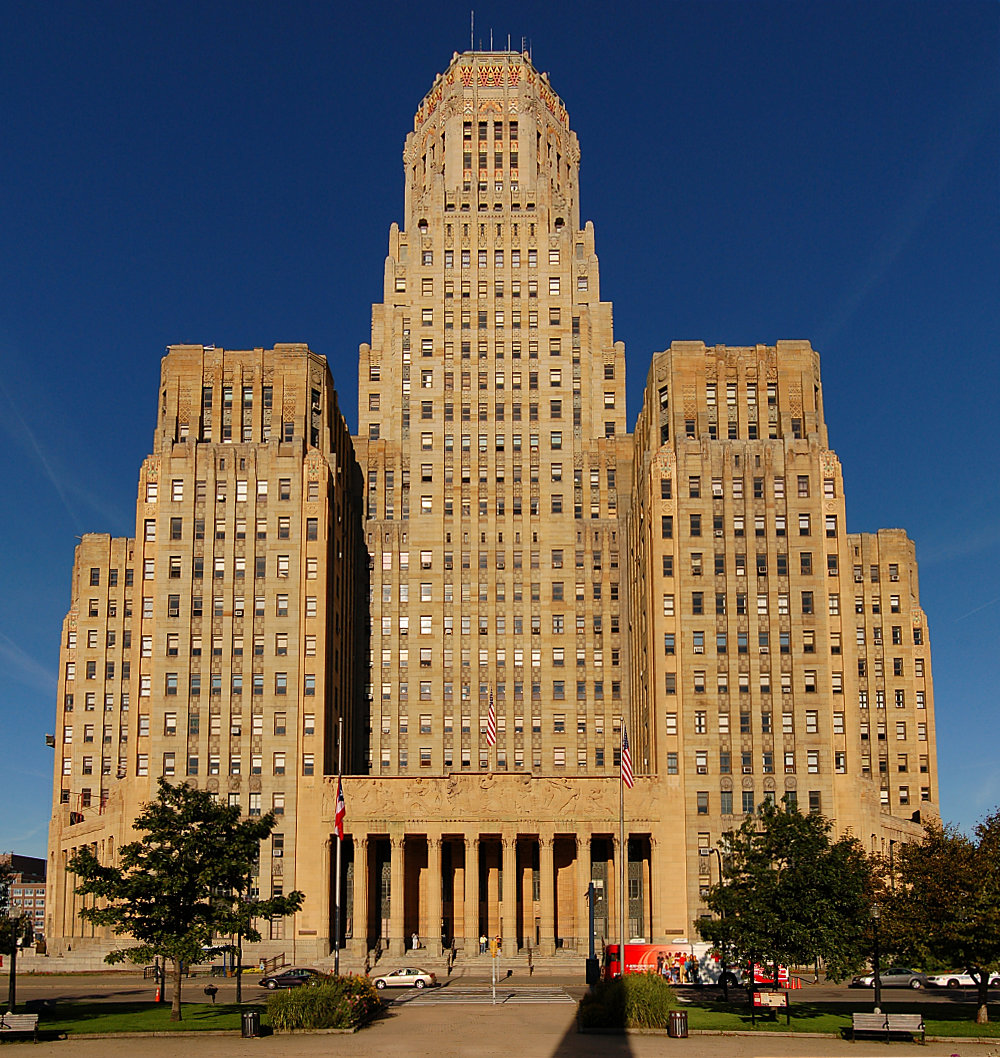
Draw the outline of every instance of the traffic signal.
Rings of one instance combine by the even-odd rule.
[[[489,943],[491,955],[495,958],[499,953],[499,942],[498,938],[491,938]]]

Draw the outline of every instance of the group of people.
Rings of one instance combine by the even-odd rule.
[[[678,956],[674,962],[670,961],[668,956],[659,953],[657,957],[657,973],[670,983],[675,984],[697,984],[699,980],[699,972],[698,963],[693,954],[689,954],[686,958],[682,955]]]
[[[489,949],[489,939],[485,934],[481,934],[479,938],[479,948],[480,954],[486,954]],[[498,952],[501,950],[502,940],[501,936],[498,934],[495,939],[496,947]]]

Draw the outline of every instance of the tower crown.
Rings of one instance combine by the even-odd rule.
[[[409,230],[434,209],[479,214],[534,212],[546,227],[579,226],[578,207],[579,144],[569,125],[567,109],[545,75],[536,70],[527,55],[512,51],[470,51],[455,55],[446,71],[438,76],[415,112],[413,131],[408,135],[404,151],[406,178],[406,226]]]

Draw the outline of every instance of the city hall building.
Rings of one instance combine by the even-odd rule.
[[[160,776],[206,788],[250,814],[277,813],[254,886],[264,895],[301,888],[307,899],[297,916],[265,924],[261,953],[317,962],[333,948],[338,758],[342,750],[347,831],[341,850],[341,948],[355,967],[375,948],[401,954],[414,932],[432,954],[448,946],[475,958],[481,935],[501,936],[504,953],[586,954],[589,883],[594,882],[597,939],[617,942],[624,896],[627,938],[659,942],[694,937],[720,840],[762,802],[787,797],[886,854],[938,812],[929,632],[919,600],[914,546],[902,530],[849,534],[841,467],[827,437],[818,354],[803,340],[734,348],[678,341],[653,357],[635,430],[626,423],[625,353],[602,295],[594,228],[580,221],[577,138],[550,80],[519,52],[457,53],[420,103],[404,146],[405,222],[390,228],[383,294],[358,361],[358,436],[349,436],[324,358],[299,345],[242,351],[175,345],[163,360],[155,443],[140,472],[134,539],[86,535],[76,550],[70,611],[63,626],[46,931],[50,947],[103,952],[112,940],[81,920],[66,862],[85,843],[110,861]],[[619,826],[622,725],[628,729],[635,784],[624,792],[624,841]]]

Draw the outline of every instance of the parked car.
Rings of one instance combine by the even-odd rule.
[[[418,989],[435,986],[437,982],[435,974],[419,968],[399,968],[387,974],[374,977],[372,980],[376,988],[381,990],[387,987],[414,987]]]
[[[326,976],[315,968],[290,968],[281,972],[261,978],[258,984],[271,990],[294,987],[322,979]]]
[[[881,970],[879,974],[881,987],[908,987],[912,989],[919,989],[925,987],[928,983],[928,977],[922,972],[902,967],[891,967],[886,970]],[[861,987],[870,988],[874,986],[874,973],[854,976],[849,987]]]
[[[970,974],[963,971],[953,971],[948,973],[928,975],[927,984],[934,987],[956,988],[961,987],[973,987],[977,985]],[[989,975],[989,987],[1000,986],[1000,972],[991,971]]]

